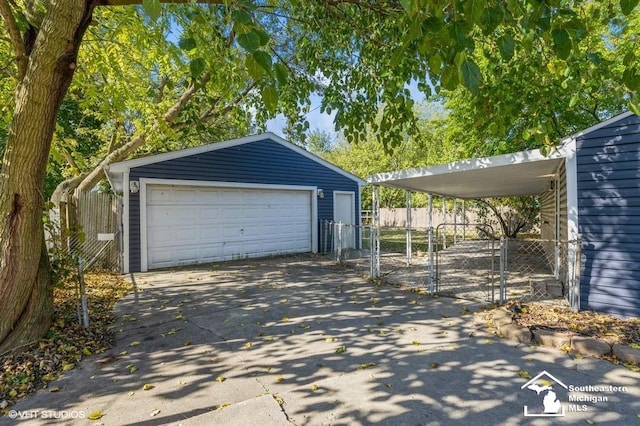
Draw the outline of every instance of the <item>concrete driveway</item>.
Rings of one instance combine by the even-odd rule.
[[[598,359],[572,359],[558,350],[518,345],[480,333],[474,326],[472,313],[480,307],[472,302],[425,296],[409,290],[369,282],[353,269],[342,267],[321,256],[304,256],[212,264],[206,267],[138,274],[132,277],[138,292],[128,295],[116,306],[119,319],[116,346],[106,353],[83,360],[80,366],[50,385],[61,388],[56,394],[44,390],[12,407],[19,419],[0,418],[1,424],[13,424],[262,425],[380,424],[397,425],[440,424],[636,424],[640,422],[640,374]],[[543,371],[564,409],[564,417],[524,417],[525,404],[530,413],[543,414],[543,392],[520,387]],[[98,410],[104,417],[94,422],[85,418]],[[571,392],[560,385],[582,387]],[[562,384],[550,383],[549,375]]]

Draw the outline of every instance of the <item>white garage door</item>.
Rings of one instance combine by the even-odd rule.
[[[310,191],[294,190],[248,189],[171,185],[147,185],[146,216],[147,265],[148,269],[261,256],[312,251],[311,208]]]

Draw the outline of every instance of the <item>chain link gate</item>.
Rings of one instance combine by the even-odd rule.
[[[499,274],[498,266],[499,260],[498,242],[494,236],[494,230],[490,225],[481,223],[471,224],[462,224],[442,223],[436,227],[434,246],[435,256],[435,292],[442,295],[449,295],[457,297],[494,302],[496,298],[496,280]]]

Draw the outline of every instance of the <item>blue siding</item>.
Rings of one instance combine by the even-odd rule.
[[[324,190],[324,198],[318,198],[317,203],[318,221],[333,220],[333,191],[351,191],[355,193],[356,213],[360,203],[358,182],[275,141],[266,139],[221,149],[138,167],[130,169],[130,181],[147,178],[265,184],[307,186],[316,186]],[[130,195],[130,215],[129,219],[130,233],[130,271],[135,272],[141,269],[140,244],[140,199],[137,193]]]
[[[579,232],[583,237],[581,281],[580,285],[581,309],[589,309],[623,317],[640,317],[640,117],[632,115],[579,137],[576,141]]]

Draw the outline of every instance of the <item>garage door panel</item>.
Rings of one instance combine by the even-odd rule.
[[[147,190],[147,267],[154,268],[279,254],[311,251],[311,191],[201,187],[187,187],[163,185],[148,185]]]

